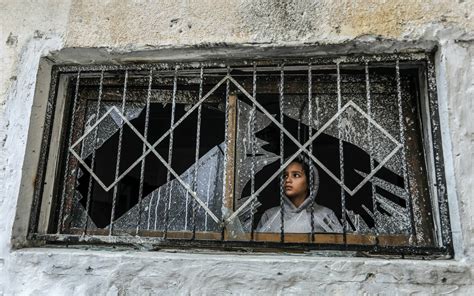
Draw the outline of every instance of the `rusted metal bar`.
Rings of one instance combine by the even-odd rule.
[[[255,133],[256,117],[256,108],[255,103],[252,103],[251,116],[251,140],[250,138],[251,148],[252,159],[251,166],[251,195],[253,195],[255,191],[255,168],[256,146],[256,137]],[[253,63],[252,84],[252,94],[255,99],[257,99],[257,70],[256,63]],[[250,222],[250,231],[251,235],[250,240],[254,240],[254,202],[251,203]]]
[[[346,241],[347,232],[346,209],[345,191],[343,185],[345,184],[344,167],[344,153],[342,136],[341,129],[341,120],[338,116],[338,127],[339,149],[339,162],[340,174],[341,186],[340,193],[341,199],[342,219],[344,239],[344,244],[347,245],[347,239]],[[337,77],[337,101],[338,111],[340,111],[342,106],[341,84],[340,61],[337,61],[336,65]]]
[[[139,233],[141,223],[142,209],[142,204],[144,184],[145,172],[146,158],[143,158],[141,165],[140,172],[139,191],[138,196],[139,200],[138,202],[139,212],[137,217],[136,234],[137,236]],[[148,79],[149,77],[149,82],[147,95],[146,100],[145,115],[144,138],[147,139],[148,137],[149,118],[150,108],[150,103],[151,93],[153,81],[153,69],[150,69]],[[144,142],[142,148],[142,153],[145,153],[147,147]]]
[[[370,81],[369,62],[365,61],[365,75],[366,91],[366,95],[367,113],[370,118],[372,115],[372,103]],[[370,171],[373,171],[375,166],[374,162],[373,153],[373,140],[372,135],[371,124],[369,120],[367,122],[367,136],[369,144],[369,152]],[[371,182],[372,204],[373,209],[372,210],[374,217],[374,230],[377,236],[379,235],[378,226],[377,216],[376,195],[376,191],[374,182]],[[376,237],[377,245],[379,242]]]
[[[197,187],[197,181],[199,166],[199,157],[200,145],[201,127],[202,105],[199,105],[198,110],[197,120],[196,127],[196,138],[195,157],[193,181],[193,189],[196,193]],[[196,216],[197,206],[196,201],[197,200],[193,199],[192,204],[192,219],[193,223],[192,228],[192,239],[196,239]],[[204,70],[202,66],[200,70],[199,89],[199,100],[201,100],[203,92]]]
[[[84,227],[84,236],[87,232],[89,219],[91,197],[93,185],[93,178],[91,174],[89,177],[88,187],[86,197],[86,208],[85,206],[86,219]],[[100,110],[101,102],[102,98],[103,86],[104,71],[101,71],[99,86],[99,92],[96,105],[96,110],[95,115],[96,123],[99,119],[100,115]],[[93,141],[92,143],[93,147],[91,159],[91,170],[94,171],[95,164],[96,150],[97,139],[98,131],[99,127],[97,126],[94,131],[93,136]]]
[[[122,121],[119,130],[119,135],[116,165],[115,170],[115,180],[119,179],[120,166],[122,146],[123,136],[123,129],[124,125]],[[115,216],[115,211],[118,191],[119,183],[116,183],[113,189],[113,196],[111,214],[110,222],[109,227],[109,235],[111,236],[113,233],[114,222]],[[125,115],[126,98],[127,92],[128,70],[125,71],[124,81],[123,94],[121,110],[121,115]]]
[[[280,192],[280,218],[281,226],[280,230],[281,234],[281,242],[284,242],[285,231],[284,230],[285,226],[284,219],[284,194],[285,196],[284,187],[284,183],[285,181],[282,173],[280,176],[280,182],[279,186]],[[279,96],[280,125],[284,128],[284,64],[282,64],[280,70]],[[284,136],[283,131],[280,127],[279,133],[280,137],[279,145],[280,153],[280,168],[283,167],[284,161]]]
[[[174,129],[173,127],[175,122],[176,96],[177,91],[178,75],[178,67],[175,67],[174,77],[173,82],[173,89],[172,106],[171,110],[170,129],[170,134],[168,156],[168,166],[172,166],[173,147],[173,143]],[[171,200],[171,190],[172,188],[170,183],[171,179],[171,173],[168,168],[166,181],[168,194],[166,196],[165,206],[164,229],[164,238],[166,238],[168,229],[169,212]]]
[[[312,94],[313,90],[312,73],[312,65],[310,62],[308,65],[308,104],[307,102],[308,110],[308,138],[312,138],[313,130],[312,124],[313,126]],[[315,230],[314,225],[314,215],[315,197],[317,188],[314,188],[314,167],[311,163],[310,168],[309,182],[310,186],[309,191],[311,200],[312,198],[311,207],[311,217],[310,222],[311,230],[311,234],[310,238],[313,243],[315,238],[314,235]],[[309,147],[309,153],[313,155],[313,144],[311,143]]]

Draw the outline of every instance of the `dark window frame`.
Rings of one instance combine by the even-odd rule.
[[[431,143],[424,143],[423,147],[429,146],[432,153],[426,152],[424,156],[427,163],[432,163],[438,208],[432,210],[438,213],[439,241],[437,247],[405,246],[382,246],[372,243],[377,240],[369,235],[366,242],[361,244],[317,243],[306,243],[246,241],[232,241],[207,239],[199,240],[192,240],[169,237],[165,239],[157,237],[141,237],[140,241],[145,241],[157,248],[170,247],[215,248],[230,250],[244,250],[279,249],[293,251],[353,251],[358,252],[362,255],[372,255],[389,254],[395,256],[419,256],[451,258],[454,254],[452,240],[443,156],[433,53],[387,54],[368,56],[343,56],[343,63],[356,63],[361,64],[366,62],[391,63],[399,62],[416,63],[421,66],[420,76],[420,84],[427,84],[419,89],[427,94],[420,94],[420,98],[425,98],[426,106],[422,107],[425,113],[426,118],[418,118],[423,125],[429,125],[422,130],[430,132]],[[28,233],[28,239],[35,241],[44,241],[52,243],[83,243],[90,244],[99,243],[132,245],[136,243],[136,238],[125,236],[90,236],[38,233],[38,227],[46,172],[56,105],[56,99],[61,75],[73,75],[79,71],[83,73],[105,70],[130,70],[171,69],[177,64],[183,67],[193,67],[192,63],[177,63],[161,64],[102,65],[77,66],[73,65],[54,65],[51,73],[52,77],[45,120],[45,125],[35,186]],[[304,58],[315,64],[333,64],[341,60],[341,56],[334,57],[322,57]],[[230,64],[235,63],[240,64],[244,61],[213,61],[201,64],[218,66],[224,63]],[[267,59],[274,65],[292,59]],[[421,141],[426,142],[427,135],[421,134]]]

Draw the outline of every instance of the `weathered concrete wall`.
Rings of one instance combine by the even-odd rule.
[[[139,1],[16,1],[0,0],[0,55],[1,59],[0,78],[0,295],[123,294],[220,293],[275,293],[303,294],[319,292],[336,293],[386,293],[390,294],[429,293],[445,293],[468,294],[473,291],[474,227],[474,200],[471,188],[474,188],[473,156],[474,127],[470,117],[473,113],[474,35],[474,1],[330,1],[250,1]],[[119,61],[179,58],[203,58],[237,48],[242,52],[257,52],[279,48],[292,45],[317,53],[382,52],[407,51],[411,48],[430,48],[438,45],[436,64],[448,190],[457,259],[445,261],[394,260],[283,255],[199,254],[94,250],[30,249],[12,250],[10,241],[17,206],[26,198],[20,194],[22,173],[35,177],[25,160],[36,153],[37,147],[27,147],[26,143],[32,111],[44,102],[33,103],[40,57],[47,56],[54,61],[89,63],[114,60]],[[198,50],[203,46],[214,50]]]
[[[446,27],[463,30],[472,30],[474,26],[471,1],[430,1],[309,1],[276,1],[270,0],[252,1],[248,0],[236,1],[191,1],[164,1],[159,5],[149,5],[150,1],[129,1],[125,3],[118,1],[106,1],[100,6],[93,1],[75,1],[72,5],[69,19],[66,46],[73,46],[139,48],[144,47],[188,45],[206,43],[286,43],[336,43],[367,35],[378,36],[389,39],[417,39]]]

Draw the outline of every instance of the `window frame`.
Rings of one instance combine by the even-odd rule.
[[[428,51],[403,54],[386,54],[363,56],[305,57],[315,64],[333,64],[341,60],[345,63],[362,63],[374,61],[381,63],[407,62],[420,64],[419,76],[420,90],[420,123],[423,130],[420,136],[423,143],[425,163],[428,170],[427,180],[431,183],[429,196],[434,218],[437,242],[435,247],[412,246],[387,246],[377,244],[384,236],[346,234],[344,239],[347,244],[342,243],[340,235],[325,234],[322,241],[313,243],[287,242],[282,243],[275,239],[263,241],[243,241],[221,240],[217,236],[223,237],[227,234],[213,234],[198,240],[190,240],[172,236],[167,238],[141,236],[139,240],[158,248],[172,247],[217,248],[228,250],[268,250],[275,249],[299,252],[304,251],[352,251],[365,256],[385,254],[396,256],[421,256],[449,258],[453,257],[453,250],[442,148],[441,130],[440,129],[434,61],[434,55]],[[136,238],[127,236],[89,236],[57,234],[48,234],[51,212],[55,207],[51,205],[52,197],[57,189],[52,185],[58,181],[59,167],[64,139],[66,135],[66,129],[54,123],[58,117],[62,123],[66,114],[67,104],[66,100],[69,76],[80,72],[108,70],[128,70],[171,69],[176,64],[185,67],[194,67],[195,63],[166,62],[161,64],[99,65],[53,65],[51,73],[51,81],[40,153],[28,231],[28,239],[34,241],[43,241],[53,243],[121,244],[132,245],[136,244]],[[199,62],[203,65],[212,66],[235,63],[242,64],[244,60]],[[299,59],[265,58],[273,64],[285,61],[295,61]],[[294,235],[295,240],[308,240],[308,234]]]

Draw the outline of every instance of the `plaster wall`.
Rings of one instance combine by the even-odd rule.
[[[474,290],[473,280],[474,238],[473,156],[474,126],[470,118],[474,111],[474,34],[474,1],[397,1],[269,1],[226,1],[148,1],[144,0],[66,1],[16,1],[0,0],[0,181],[0,295],[86,295],[90,294],[121,295],[171,294],[258,293],[276,294],[353,293],[421,294],[436,293],[472,294]],[[45,78],[36,74],[47,72],[48,61],[91,63],[106,61],[124,62],[131,61],[198,58],[230,54],[242,55],[268,52],[278,54],[288,47],[299,47],[301,51],[321,54],[390,52],[437,47],[436,61],[438,93],[451,220],[456,253],[454,260],[397,260],[342,257],[327,258],[316,254],[298,255],[164,252],[95,249],[25,248],[16,249],[12,245],[11,236],[23,234],[28,212],[28,188],[32,187],[39,148],[31,135],[41,130],[36,111],[45,107],[45,102],[34,98],[44,97]]]

